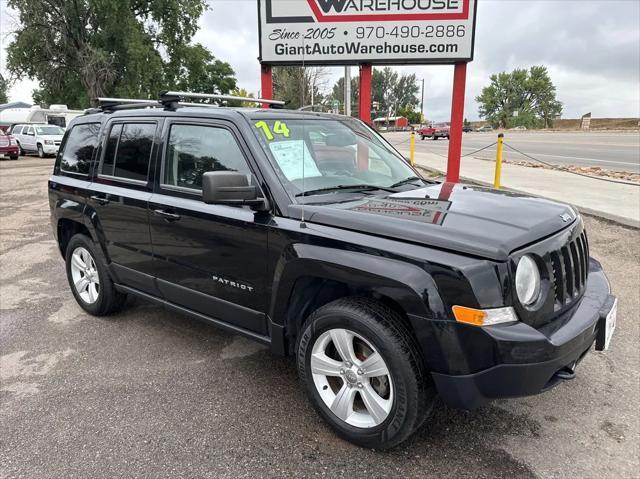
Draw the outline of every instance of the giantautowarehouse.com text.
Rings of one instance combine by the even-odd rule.
[[[317,43],[298,46],[293,46],[286,43],[277,43],[275,46],[275,53],[281,56],[285,56],[289,55],[293,56],[336,55],[371,55],[375,54],[379,55],[402,54],[439,53],[457,53],[458,49],[458,45],[453,43],[445,44],[433,44],[429,45],[421,44],[392,44],[387,42],[377,45],[373,45],[363,44],[359,42],[347,42],[340,45],[321,45]]]

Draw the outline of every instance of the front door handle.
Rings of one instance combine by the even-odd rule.
[[[94,195],[94,196],[89,197],[101,205],[105,205],[109,203],[111,201],[106,198],[106,197]]]
[[[155,214],[164,218],[169,222],[176,221],[181,219],[181,217],[179,214],[173,213],[170,212],[165,210],[157,209],[158,210],[154,210],[154,214]]]

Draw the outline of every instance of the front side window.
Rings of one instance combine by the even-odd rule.
[[[352,193],[360,187],[389,189],[416,177],[416,174],[402,157],[394,150],[376,133],[359,121],[347,119],[343,120],[317,119],[262,119],[256,118],[253,122],[253,129],[261,145],[267,154],[288,191],[292,196],[299,197],[328,194]]]
[[[170,129],[164,169],[163,184],[167,185],[200,190],[204,173],[211,171],[233,171],[249,174],[250,170],[240,148],[231,132],[223,128],[199,125],[173,124]]]
[[[21,134],[23,127],[24,126],[18,125],[12,129],[12,134],[16,135],[17,134]]]
[[[155,123],[127,123],[112,125],[107,141],[101,172],[104,175],[139,181],[147,181],[150,162],[156,127]]]
[[[100,123],[88,123],[74,126],[68,133],[60,157],[60,169],[65,172],[69,173],[86,175],[88,174],[93,155],[98,143],[98,138],[100,127]]]

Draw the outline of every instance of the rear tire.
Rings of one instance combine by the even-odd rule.
[[[116,290],[101,255],[97,254],[96,246],[90,238],[82,234],[77,234],[71,238],[67,247],[65,256],[67,277],[74,297],[80,306],[92,316],[104,316],[112,314],[122,309],[127,299],[127,295]]]
[[[303,326],[296,345],[298,372],[311,403],[321,417],[344,439],[366,448],[387,449],[400,444],[419,428],[433,408],[435,397],[435,388],[426,372],[415,340],[398,313],[381,303],[365,297],[351,297],[336,300],[320,308],[309,317]],[[351,359],[345,360],[344,356],[351,354]]]

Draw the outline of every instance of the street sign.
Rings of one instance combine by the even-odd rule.
[[[378,64],[441,64],[472,61],[473,57],[476,8],[476,0],[258,0],[260,35],[260,62],[270,65],[312,65],[373,63]]]

